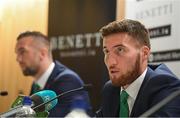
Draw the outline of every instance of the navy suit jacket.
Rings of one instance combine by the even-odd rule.
[[[180,80],[163,64],[159,65],[149,65],[148,69],[143,82],[141,86],[136,99],[134,105],[130,114],[130,117],[137,117],[141,115],[149,109],[158,103],[163,99],[165,98],[173,92],[179,89],[180,89]],[[120,87],[117,87],[113,86],[111,81],[108,81],[105,85],[103,90],[102,103],[100,108],[97,112],[97,117],[119,117],[120,105],[119,101],[120,99]],[[173,100],[162,108],[162,109],[151,115],[157,117],[157,116],[164,117],[180,117],[180,97],[177,97],[177,98]]]
[[[44,88],[44,90],[50,90],[54,91],[58,95],[70,90],[78,88],[83,86],[84,84],[83,82],[80,78],[76,73],[69,69],[65,66],[56,61],[55,62],[55,66]],[[83,90],[79,91],[77,91],[75,92],[69,93],[59,98],[58,101],[57,105],[51,110],[50,111],[49,117],[63,117],[67,115],[73,109],[78,107],[84,109],[87,113],[88,115],[92,115],[91,108],[87,91]]]

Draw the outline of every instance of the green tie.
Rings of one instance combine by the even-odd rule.
[[[32,92],[33,94],[41,90],[41,87],[38,85],[40,84],[34,83],[32,87]]]
[[[128,94],[124,89],[121,93],[120,98],[120,112],[119,116],[122,117],[128,117],[129,115],[129,110],[127,100],[129,95]]]

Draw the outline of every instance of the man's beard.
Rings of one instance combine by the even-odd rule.
[[[141,75],[140,70],[140,54],[138,54],[134,65],[124,74],[122,75],[118,78],[116,78],[120,81],[112,81],[112,84],[116,86],[124,86],[130,84],[135,80]]]
[[[23,74],[26,76],[33,76],[37,74],[37,70],[36,69],[30,68],[27,67],[24,71],[23,69]]]

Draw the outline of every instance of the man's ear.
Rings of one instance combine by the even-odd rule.
[[[142,54],[143,60],[148,60],[148,59],[150,55],[150,48],[147,46],[143,46],[142,49]]]
[[[47,56],[48,52],[49,51],[45,48],[41,48],[40,51],[40,58],[41,60]]]

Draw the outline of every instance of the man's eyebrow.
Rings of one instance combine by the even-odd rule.
[[[116,44],[118,45],[113,46],[113,48],[116,47],[125,47],[125,46],[121,44]]]
[[[116,44],[118,45],[115,45],[111,48],[121,47],[125,47],[125,46],[121,44]],[[108,47],[104,46],[103,45],[103,49],[106,49]]]
[[[21,51],[26,49],[23,47],[18,48],[16,51]]]

